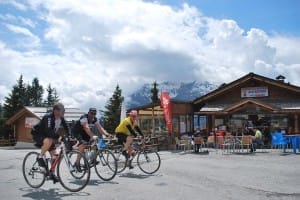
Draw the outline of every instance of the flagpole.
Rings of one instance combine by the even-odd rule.
[[[120,122],[124,119],[126,118],[126,106],[125,99],[124,99],[121,105],[121,109]]]

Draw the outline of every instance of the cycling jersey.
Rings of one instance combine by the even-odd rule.
[[[95,132],[95,125],[97,124],[101,125],[100,124],[97,118],[90,119],[88,118],[88,114],[84,114],[86,115],[81,116],[79,120],[76,123],[73,129],[73,133],[78,137],[79,135],[80,139],[81,139],[85,141],[89,141],[90,140],[90,136],[86,133],[83,127],[87,123],[92,132]]]
[[[116,133],[119,134],[123,134],[128,136],[129,135],[134,135],[135,137],[137,136],[134,130],[134,129],[137,130],[138,133],[143,136],[143,135],[136,122],[137,121],[132,122],[130,118],[131,117],[128,117],[124,119],[115,130]]]
[[[53,113],[49,114],[46,114],[38,124],[34,126],[31,133],[34,141],[35,141],[37,146],[42,146],[43,142],[44,139],[47,138],[58,139],[60,130],[64,130],[62,131],[66,134],[69,134],[69,127],[64,118],[55,119],[55,117]]]

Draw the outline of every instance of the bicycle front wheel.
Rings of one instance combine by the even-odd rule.
[[[122,156],[122,152],[121,154],[122,150],[117,150],[116,149],[115,156],[117,163],[117,173],[120,173],[124,171],[127,165],[127,160],[125,156],[123,154]]]
[[[94,159],[96,160],[95,165],[95,170],[97,174],[99,177],[100,178],[105,181],[109,181],[113,179],[115,176],[117,172],[117,161],[114,155],[111,151],[107,150],[99,150],[98,152],[98,156]]]
[[[152,174],[156,172],[160,168],[161,160],[159,155],[156,151],[146,150],[138,153],[137,162],[138,166],[141,170],[142,171],[147,174]]]
[[[86,159],[80,152],[76,151],[70,151],[66,153],[66,156],[63,155],[58,164],[57,169],[57,175],[59,178],[60,182],[63,187],[69,191],[73,192],[77,192],[81,190],[88,184],[90,177],[90,168],[87,160]],[[79,160],[78,163],[79,163],[76,168],[75,162],[76,164],[77,160]]]
[[[39,154],[36,152],[29,152],[25,157],[23,161],[22,168],[24,178],[26,182],[30,187],[34,188],[38,188],[42,186],[44,184],[45,180],[45,168],[39,166],[37,159]]]

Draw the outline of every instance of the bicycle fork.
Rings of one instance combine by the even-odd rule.
[[[63,153],[63,158],[66,163],[66,164],[68,167],[70,172],[75,172],[75,169],[70,161],[70,159],[68,159],[68,157],[65,151]]]

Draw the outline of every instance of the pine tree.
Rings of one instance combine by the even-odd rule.
[[[51,86],[51,84],[49,84],[46,90],[47,92],[47,97],[45,101],[45,106],[49,108],[53,106],[55,103],[54,94],[54,90]]]
[[[155,106],[158,102],[159,104],[158,92],[159,92],[157,88],[158,87],[158,83],[157,85],[156,80],[153,84],[153,88],[151,90],[151,95],[152,93],[151,100],[152,106]]]
[[[42,106],[43,102],[42,96],[43,96],[44,91],[43,87],[39,84],[39,82],[38,78],[34,78],[32,82],[31,89],[31,102],[33,106]]]
[[[154,114],[154,108],[159,102],[158,93],[158,88],[157,90],[158,83],[157,85],[156,80],[153,84],[153,88],[151,90],[151,95],[152,93],[151,97],[152,113],[152,133],[154,134],[155,127]]]
[[[114,133],[115,128],[118,126],[120,118],[121,112],[121,106],[124,99],[124,97],[122,97],[122,91],[119,87],[119,85],[117,85],[115,90],[112,96],[105,107],[106,110],[104,112],[104,127],[108,132],[113,133]]]
[[[54,104],[58,103],[60,101],[56,88],[53,88],[54,91],[53,92]]]
[[[1,102],[0,105],[0,118],[3,118],[3,107]]]
[[[32,106],[32,98],[31,93],[32,95],[32,89],[30,84],[27,84],[26,87],[24,101],[24,106]]]
[[[17,82],[17,84],[13,86],[13,88],[10,94],[9,93],[7,97],[5,97],[4,110],[4,117],[7,118],[11,117],[12,116],[21,109],[23,108],[23,107],[26,103],[26,90],[25,85],[23,81],[23,77],[21,74],[20,77]]]

